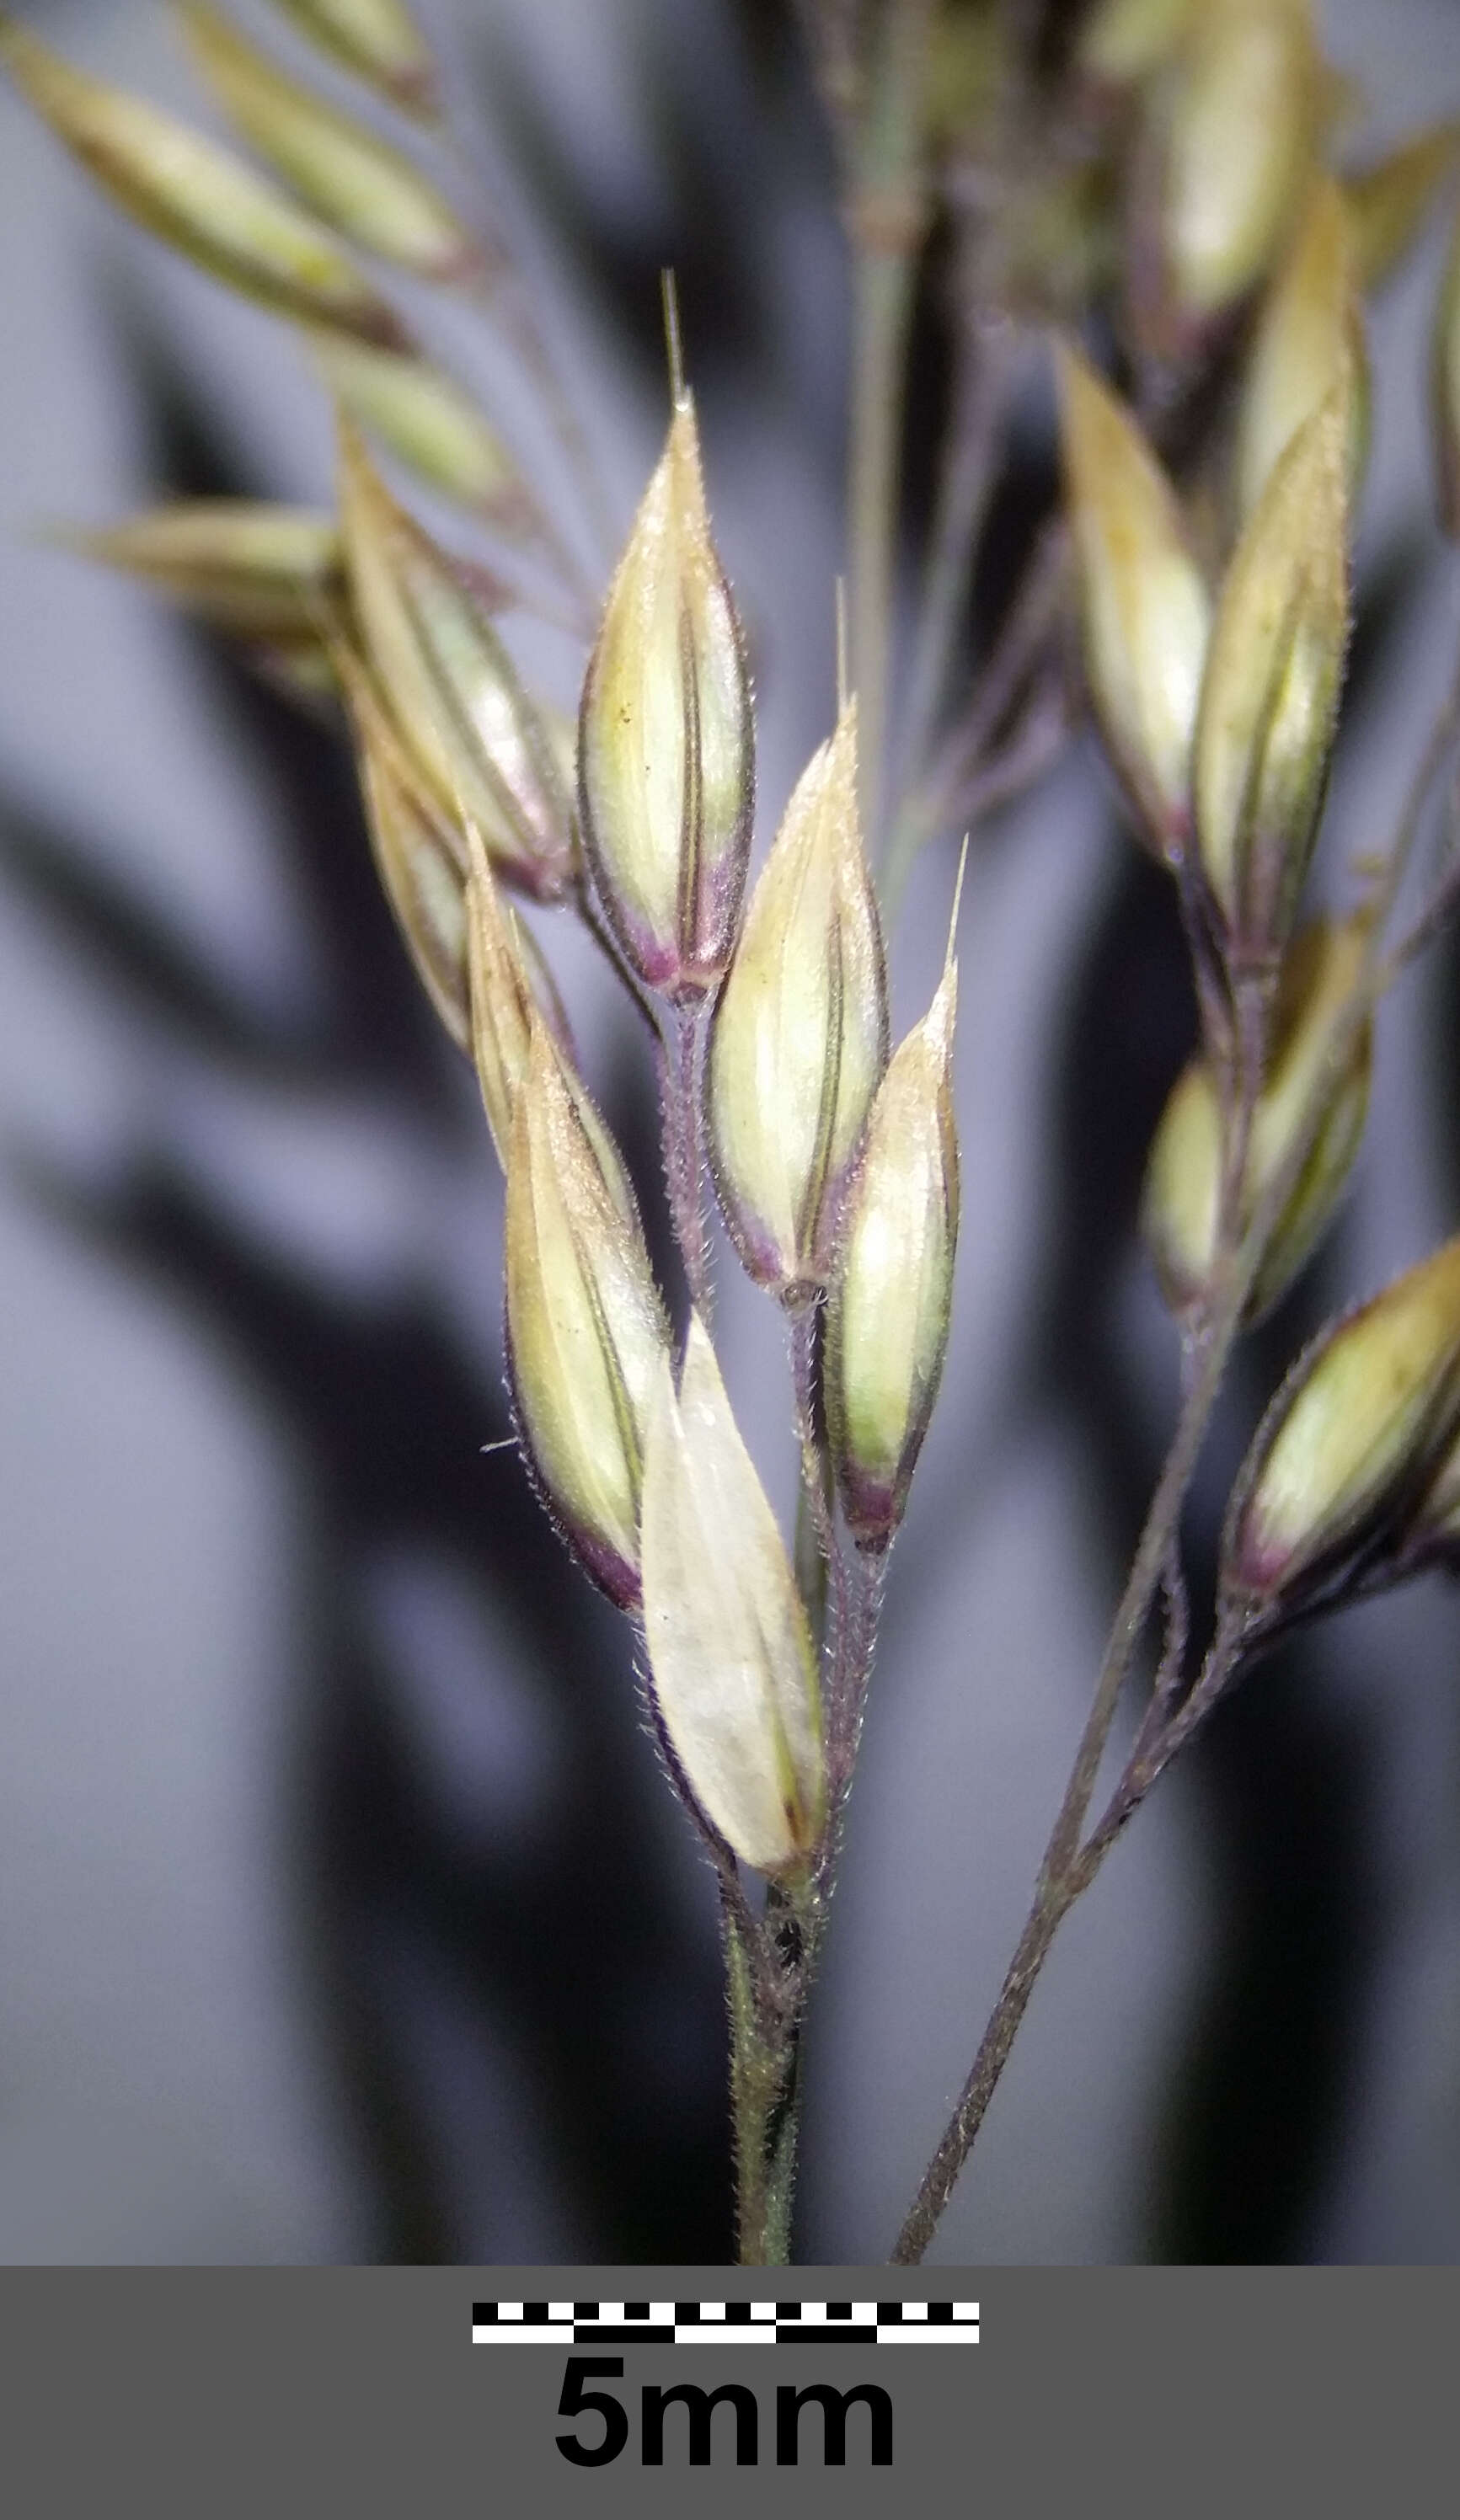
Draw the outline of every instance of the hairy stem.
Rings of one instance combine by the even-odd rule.
[[[834,1504],[834,1477],[823,1431],[819,1382],[818,1306],[814,1298],[789,1313],[789,1330],[801,1465],[800,1514],[809,1532],[820,1570],[819,1604],[831,1650],[823,1655],[829,1818],[825,1853],[817,1877],[830,1895],[840,1819],[853,1773],[872,1663],[885,1578],[886,1552],[863,1554],[847,1548],[837,1526]]]
[[[835,1526],[832,1473],[824,1440],[820,1393],[819,1303],[815,1296],[789,1309],[787,1322],[800,1468],[797,1530],[797,1570],[803,1600],[819,1648],[824,1637],[831,1591],[836,1598],[832,1607],[840,1618],[845,1569]]]
[[[1059,1880],[1067,1870],[1075,1848],[1093,1791],[1122,1687],[1177,1537],[1181,1512],[1195,1466],[1211,1418],[1238,1328],[1242,1307],[1232,1287],[1208,1332],[1146,1519],[1098,1675],[1094,1695],[1072,1774],[1041,1868],[1041,1884]]]
[[[692,1302],[707,1324],[713,1308],[704,1192],[705,1160],[701,1065],[706,1017],[702,1007],[670,1009],[662,1042],[661,1069],[664,1170],[672,1224]]]
[[[1106,1854],[1164,1769],[1209,1715],[1217,1700],[1243,1668],[1246,1637],[1240,1616],[1221,1620],[1199,1678],[1175,1714],[1141,1734],[1104,1814],[1071,1868],[1070,1883],[1072,1899],[1088,1886]]]
[[[764,1936],[757,1919],[753,1938],[727,1910],[725,1935],[731,2031],[731,2093],[735,2150],[738,2252],[742,2265],[789,2264],[795,2167],[795,2088],[798,2040],[794,2021],[782,2026],[761,2001]]]
[[[1026,1923],[954,2114],[924,2176],[915,2200],[892,2249],[891,2264],[917,2264],[922,2260],[993,2095],[1043,1962],[1071,1900],[1064,1884],[1050,1884],[1036,1899]]]
[[[819,1945],[824,1904],[814,1879],[793,1884],[769,1883],[763,1916],[754,1919],[726,1906],[725,1921],[732,2044],[732,2101],[735,2142],[739,2261],[747,2265],[790,2264],[799,2119],[802,2026]]]
[[[828,1851],[824,1876],[828,1896],[832,1885],[845,1805],[854,1774],[874,1658],[886,1574],[886,1552],[857,1553],[847,1565],[840,1591],[827,1719],[829,1818],[827,1837]]]

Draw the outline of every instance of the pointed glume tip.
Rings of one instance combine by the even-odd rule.
[[[672,403],[676,410],[682,407],[687,398],[683,359],[676,279],[671,267],[662,271],[662,291],[666,351]]]
[[[966,831],[962,841],[951,910],[945,955],[944,971],[951,969],[954,962],[958,920],[970,846],[970,832]]]

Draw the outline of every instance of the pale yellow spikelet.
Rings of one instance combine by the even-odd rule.
[[[439,110],[438,79],[432,53],[405,0],[273,0],[297,28],[324,53],[364,79],[397,105],[432,119]]]
[[[1095,0],[1080,29],[1076,54],[1081,68],[1093,77],[1123,85],[1144,79],[1169,57],[1183,36],[1199,0]]]
[[[735,1420],[709,1339],[696,1315],[690,1325],[677,1396],[667,1357],[657,1366],[645,1438],[642,1519],[643,1617],[656,1705],[689,1787],[708,1820],[743,1862],[772,1875],[802,1868],[819,1838],[826,1804],[819,1684],[809,1628],[781,1535]]]
[[[1319,921],[1300,933],[1284,962],[1262,1087],[1254,1111],[1237,1209],[1238,1230],[1244,1232],[1268,1185],[1285,1165],[1327,1063],[1333,1024],[1351,997],[1367,947],[1369,921],[1363,915],[1344,922]],[[1210,1294],[1216,1264],[1224,1158],[1221,1102],[1215,1077],[1205,1059],[1192,1060],[1173,1088],[1151,1148],[1141,1220],[1166,1301],[1177,1315],[1199,1314]],[[1341,1201],[1363,1139],[1372,1071],[1372,1024],[1363,1022],[1328,1089],[1317,1133],[1257,1270],[1244,1317],[1250,1327],[1270,1311],[1302,1269]]]
[[[580,719],[580,787],[586,851],[605,909],[627,960],[647,985],[676,997],[699,994],[718,981],[730,959],[742,903],[753,810],[753,721],[744,646],[734,602],[711,536],[692,400],[679,394],[662,456],[650,481],[609,593],[583,690]]]
[[[1304,183],[1314,137],[1318,92],[1318,63],[1307,0],[1213,0],[1191,15],[1173,106],[1165,176],[1164,244],[1178,305],[1201,318],[1213,315],[1243,295],[1267,268]]]
[[[1228,315],[1268,272],[1310,177],[1325,106],[1325,84],[1307,0],[1204,0],[1188,14],[1171,59],[1147,85],[1145,129],[1130,199],[1133,223],[1129,272],[1133,315],[1144,343],[1163,357],[1182,357]]]
[[[637,1207],[620,1156],[579,1076],[567,1017],[547,968],[525,925],[504,901],[479,830],[469,822],[464,829],[467,857],[465,912],[472,1048],[493,1145],[505,1169],[517,1098],[526,1073],[534,1019],[542,1021],[557,1052],[567,1086],[611,1193],[627,1225],[637,1225]]]
[[[1460,122],[1448,120],[1419,132],[1370,165],[1346,176],[1342,187],[1362,289],[1367,292],[1381,288],[1397,269],[1414,246],[1442,187],[1460,164]]]
[[[151,585],[182,607],[244,638],[286,643],[318,635],[321,618],[337,601],[343,585],[342,548],[335,518],[317,511],[270,503],[232,499],[179,501],[141,513],[102,528],[56,528],[54,537],[81,556]]]
[[[473,1046],[467,957],[464,838],[431,792],[405,747],[365,665],[342,641],[332,647],[332,661],[345,698],[355,742],[369,835],[383,886],[423,986],[455,1044],[466,1052]]]
[[[552,744],[468,573],[391,498],[351,427],[341,429],[341,524],[351,597],[362,644],[405,743],[446,813],[463,812],[479,827],[500,875],[537,899],[561,899],[573,878],[573,821]]]
[[[833,1460],[849,1529],[862,1548],[886,1547],[902,1516],[914,1468],[935,1403],[948,1341],[959,1217],[959,1157],[952,1098],[952,1053],[958,971],[951,957],[928,1013],[897,1048],[874,1099],[861,1159],[850,1192],[828,1313],[826,1393]]]
[[[1205,581],[1191,552],[1177,496],[1138,424],[1113,390],[1074,350],[1061,346],[1057,366],[1070,512],[1079,567],[1085,666],[1092,696],[1118,767],[1138,805],[1144,833],[1160,855],[1181,856],[1191,828],[1191,755],[1211,610]]]
[[[1356,494],[1367,450],[1369,384],[1358,269],[1346,207],[1337,182],[1325,175],[1315,180],[1289,250],[1267,293],[1248,366],[1240,410],[1236,457],[1239,507],[1245,517],[1253,512],[1278,461],[1297,432],[1337,386],[1344,394],[1349,427],[1348,465],[1350,501]]]
[[[1239,1489],[1223,1552],[1223,1584],[1228,1597],[1262,1603],[1299,1598],[1306,1582],[1372,1538],[1424,1488],[1451,1448],[1460,1408],[1460,1238],[1454,1239],[1321,1336],[1301,1360],[1258,1435]]]
[[[521,542],[541,539],[541,526],[536,506],[514,459],[471,395],[431,361],[318,333],[310,342],[325,382],[354,426],[377,439],[425,485],[487,516],[496,531]]]
[[[862,847],[856,797],[856,726],[854,701],[801,775],[748,907],[736,955],[717,1006],[710,1045],[708,1101],[713,1171],[723,1211],[745,1265],[758,1281],[789,1297],[827,1281],[840,1207],[887,1057],[887,984],[880,921]]]
[[[241,293],[301,323],[338,330],[388,345],[403,345],[406,337],[395,313],[347,255],[334,235],[244,161],[168,113],[77,70],[6,17],[0,15],[0,64],[104,190],[131,218]]]
[[[1222,588],[1206,668],[1196,739],[1194,787],[1202,864],[1227,925],[1229,956],[1235,967],[1270,968],[1290,930],[1314,840],[1327,776],[1349,624],[1348,514],[1349,439],[1348,390],[1340,385],[1296,433],[1276,466],[1236,549]]]
[[[401,152],[291,78],[205,0],[175,0],[198,69],[239,134],[311,209],[353,244],[426,279],[449,282],[479,263],[481,253],[443,194]]]
[[[596,1582],[623,1607],[639,1598],[639,1529],[645,1424],[670,1333],[636,1215],[627,1218],[606,1175],[545,1024],[533,1014],[526,1066],[513,1099],[507,1173],[505,1239],[507,1356],[521,1437],[544,1498],[565,1536]]]

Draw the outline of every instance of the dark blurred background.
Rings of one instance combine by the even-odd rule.
[[[500,1452],[499,1187],[472,1084],[418,997],[374,884],[343,750],[215,642],[34,539],[56,518],[98,522],[167,492],[328,496],[328,412],[288,336],[121,229],[7,90],[0,93],[0,1018],[6,1041],[0,1224],[5,1426],[0,1715],[0,2258],[9,2261],[714,2261],[732,2246],[713,1892],[642,1737],[627,1635],[573,1572]],[[842,1893],[811,2043],[801,2255],[849,2263],[883,2257],[971,2053],[1020,1920],[1175,1397],[1174,1344],[1132,1236],[1144,1148],[1192,1029],[1177,924],[1084,744],[980,846],[963,914],[960,1100],[966,1196],[953,1360],[899,1551]],[[1439,1584],[1354,1615],[1255,1675],[1142,1817],[1062,1940],[936,2250],[943,2261],[1452,2260],[1460,2229],[1460,1605]],[[663,425],[657,272],[676,266],[717,525],[756,652],[762,839],[831,709],[847,308],[829,155],[787,11],[769,0],[442,0],[427,10],[625,526]],[[1384,837],[1454,654],[1460,595],[1433,530],[1421,378],[1436,239],[1377,311],[1378,418],[1350,709],[1318,882]],[[1191,1530],[1202,1572],[1244,1432],[1306,1329],[1460,1225],[1460,954],[1444,946],[1390,1011],[1360,1184],[1318,1267],[1243,1359]],[[1451,0],[1328,0],[1330,48],[1368,91],[1376,142],[1460,104],[1460,14]],[[190,93],[167,15],[151,0],[30,0],[26,18],[96,69],[180,105]],[[637,1040],[585,954],[550,932],[598,1092],[652,1183],[654,1122]],[[784,1513],[794,1487],[776,1325],[723,1262],[722,1344],[750,1438]],[[896,953],[897,1022],[920,1012],[940,949],[952,869],[941,855],[920,869]],[[932,313],[919,326],[909,441],[914,514],[935,451],[947,359]],[[1034,397],[1004,493],[1018,522],[1049,492],[1048,420]],[[510,369],[456,327],[511,432],[539,443]],[[570,707],[581,657],[544,638],[527,650],[542,689]]]

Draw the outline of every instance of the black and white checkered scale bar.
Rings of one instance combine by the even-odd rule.
[[[473,2307],[473,2343],[594,2346],[709,2344],[724,2346],[786,2344],[878,2344],[965,2345],[979,2343],[979,2303],[915,2301],[835,2302],[753,2300],[734,2302],[624,2302],[597,2301],[478,2302]]]

